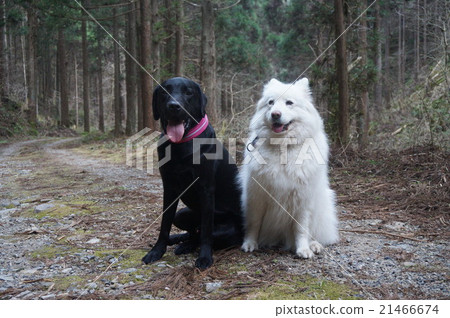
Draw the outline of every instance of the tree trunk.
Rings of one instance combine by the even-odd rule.
[[[401,73],[402,69],[402,25],[403,13],[401,9],[401,6],[399,6],[398,19],[398,43],[397,64],[397,81],[400,89],[403,86]]]
[[[141,70],[137,65],[136,71],[137,93],[137,130],[140,131],[144,128],[143,114],[142,95],[142,87]],[[141,20],[141,11],[140,4],[139,0],[136,4],[136,33],[137,41],[136,45],[137,45],[136,59],[141,62],[142,61],[141,54],[142,41],[141,40],[142,29]]]
[[[425,65],[427,62],[427,57],[428,51],[427,44],[427,37],[428,29],[427,31],[428,17],[428,7],[427,0],[424,0],[423,11],[423,39],[422,60]]]
[[[154,130],[156,126],[152,114],[152,98],[153,84],[151,76],[146,72],[151,73],[152,68],[151,55],[151,37],[152,31],[150,17],[150,0],[140,0],[141,30],[140,38],[141,42],[141,65],[146,69],[140,71],[141,81],[142,104],[143,122],[143,126]]]
[[[28,87],[28,91],[27,93],[28,99],[27,103],[28,107],[28,118],[31,123],[37,123],[37,98],[36,75],[36,40],[37,20],[36,15],[33,8],[29,8],[27,11],[28,26],[27,47],[27,55],[28,65],[27,69]]]
[[[175,61],[175,76],[183,76],[184,68],[184,55],[183,57],[184,51],[184,29],[183,25],[184,15],[184,8],[183,4],[184,2],[180,0],[176,4],[176,38]]]
[[[6,79],[5,68],[6,66],[4,56],[4,25],[6,21],[4,19],[4,10],[3,3],[4,2],[0,3],[0,107],[2,104],[2,100],[5,95],[6,97]]]
[[[76,56],[76,54],[74,54],[74,68],[75,88],[75,124],[78,129],[79,126],[79,94],[78,75],[78,64]]]
[[[359,149],[362,150],[366,148],[368,143],[369,114],[368,110],[369,96],[367,84],[367,45],[367,13],[364,13],[360,19],[360,39],[359,54],[361,57],[361,63],[363,70],[362,75],[365,83],[362,86],[361,96],[358,104],[359,106],[359,113],[357,126],[358,134],[358,141]],[[367,8],[367,0],[360,0],[360,10],[361,12]]]
[[[375,27],[377,36],[376,49],[376,58],[375,58],[377,74],[377,80],[375,84],[375,101],[374,108],[377,114],[382,108],[382,97],[383,85],[382,62],[382,43],[381,36],[382,28],[380,10],[380,5],[378,0],[375,5]]]
[[[213,5],[211,0],[202,0],[202,24],[201,47],[200,70],[200,80],[203,88],[208,99],[208,110],[207,112],[212,123],[216,122],[217,118],[216,99],[216,63],[215,40],[214,23],[215,25],[215,17]]]
[[[406,57],[406,42],[405,38],[406,32],[406,16],[405,18],[406,10],[406,0],[403,0],[402,19],[402,24],[401,28],[402,34],[402,43],[401,48],[402,46],[401,63],[401,90],[403,99],[405,97],[404,92],[405,94],[404,85],[405,81],[406,83],[405,77]]]
[[[415,43],[414,66],[414,77],[417,82],[420,70],[420,30],[421,32],[420,23],[421,19],[420,18],[420,0],[416,0],[416,18],[415,39]]]
[[[165,34],[166,34],[165,38],[164,55],[163,60],[164,74],[168,77],[172,77],[174,73],[174,62],[175,58],[174,53],[175,49],[174,40],[174,35],[176,31],[176,22],[174,16],[174,8],[175,8],[173,0],[164,0],[165,12],[164,17],[165,15]]]
[[[20,37],[21,42],[22,60],[23,72],[24,88],[24,92],[25,96],[23,105],[21,110],[27,112],[29,111],[28,106],[28,100],[29,102],[28,93],[29,89],[28,78],[29,74],[28,69],[28,50],[25,43],[26,42],[25,38],[25,34]],[[26,23],[22,22],[22,27],[25,28],[25,24]]]
[[[98,41],[98,66],[97,81],[98,81],[97,85],[97,89],[98,101],[99,108],[98,121],[99,129],[101,132],[105,132],[104,121],[104,112],[103,91],[103,77],[102,56],[103,52],[102,51],[101,39],[99,36]]]
[[[390,39],[391,35],[390,14],[388,13],[385,19],[384,40],[385,38],[384,47],[384,60],[383,83],[383,91],[386,108],[390,108],[390,96],[391,92],[390,90],[391,86],[390,77]],[[389,12],[387,9],[386,12]],[[388,4],[385,5],[388,6]]]
[[[120,58],[118,44],[114,42],[114,91],[114,115],[115,113],[114,120],[114,135],[117,136],[121,135],[122,131],[121,103],[120,98]],[[113,37],[118,40],[118,28],[116,8],[114,8],[113,11],[114,18],[113,21]]]
[[[86,23],[84,19],[81,24],[82,42],[82,57],[83,79],[83,100],[84,122],[84,132],[90,132],[90,113],[89,115],[90,108],[89,101],[90,103],[89,94],[89,64],[87,36]]]
[[[127,111],[126,130],[126,134],[129,136],[133,135],[136,131],[136,109],[137,95],[136,97],[137,89],[136,74],[137,72],[135,63],[127,53],[126,58],[126,90],[127,96],[126,101],[127,105],[126,107]],[[135,4],[132,2],[131,7],[132,10],[128,13],[127,28],[127,49],[130,54],[135,58],[137,51],[136,41],[137,43],[136,30],[136,21]]]
[[[69,112],[69,100],[68,96],[67,73],[66,60],[65,43],[65,39],[64,30],[61,26],[58,30],[58,41],[57,45],[58,55],[58,74],[60,90],[60,104],[61,110],[60,114],[61,118],[61,126],[66,127],[70,127]]]
[[[346,43],[344,31],[345,29],[344,21],[343,0],[334,0],[335,14],[335,31],[336,37],[339,37],[336,43],[336,68],[339,91],[339,108],[338,115],[339,143],[342,147],[347,144],[349,140],[349,102],[348,79],[348,74],[346,52]]]
[[[152,34],[151,38],[152,40],[151,51],[153,71],[153,76],[156,81],[160,82],[161,65],[160,42],[161,33],[160,26],[160,17],[159,13],[158,0],[151,0],[151,18],[152,30],[151,28]]]

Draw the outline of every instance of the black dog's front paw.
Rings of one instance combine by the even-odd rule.
[[[201,270],[203,270],[209,268],[213,263],[213,258],[211,257],[200,257],[196,260],[195,265],[195,266]]]
[[[154,248],[143,257],[142,261],[146,264],[147,264],[158,261],[160,259],[161,259],[165,252],[164,250],[156,249]]]

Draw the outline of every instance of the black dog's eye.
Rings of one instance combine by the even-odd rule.
[[[274,100],[272,99],[270,100],[269,100],[268,104],[271,105],[275,104],[274,103]]]
[[[287,102],[286,100],[286,105],[290,105],[289,106],[293,105],[293,102],[289,100]]]
[[[193,91],[189,89],[188,89],[185,94],[188,96],[192,96],[193,95]]]

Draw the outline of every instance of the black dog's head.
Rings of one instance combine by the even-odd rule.
[[[153,115],[155,120],[161,120],[162,129],[172,142],[179,142],[187,132],[199,122],[205,115],[205,110],[207,102],[207,98],[203,93],[199,85],[193,81],[182,77],[176,77],[167,80],[157,87],[153,93],[153,103],[152,101]]]

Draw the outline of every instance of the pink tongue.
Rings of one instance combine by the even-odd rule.
[[[171,142],[177,143],[181,141],[183,137],[184,133],[184,127],[183,123],[175,124],[174,125],[169,123],[166,129],[167,130],[167,134]]]
[[[272,128],[273,131],[277,133],[279,133],[283,131],[283,125],[278,125],[280,126],[276,125],[273,125]]]

